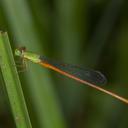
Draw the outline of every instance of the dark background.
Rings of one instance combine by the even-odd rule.
[[[100,71],[107,77],[108,81],[107,85],[101,85],[102,87],[112,91],[124,97],[128,97],[128,13],[128,2],[125,0],[0,0],[0,30],[8,32],[11,43],[12,49],[22,46],[26,46],[28,50],[32,51],[39,54],[45,55],[50,58],[64,62],[75,64],[84,67],[92,68]],[[43,68],[38,65],[28,62],[28,67],[26,71],[19,74],[31,121],[33,128],[111,128],[128,128],[128,105],[108,95],[56,73],[47,69]],[[11,112],[7,95],[4,91],[1,77],[0,84],[0,128],[14,128],[15,126]]]

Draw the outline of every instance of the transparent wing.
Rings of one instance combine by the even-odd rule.
[[[67,64],[51,60],[45,57],[40,57],[40,59],[46,63],[50,64],[55,67],[67,73],[76,77],[80,79],[96,85],[102,85],[106,84],[107,80],[106,78],[101,72],[90,69],[86,69],[79,67],[75,65]]]

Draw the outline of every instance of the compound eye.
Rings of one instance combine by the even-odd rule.
[[[26,51],[26,47],[24,46],[22,47],[21,48],[21,49],[23,52]]]
[[[19,50],[23,53],[25,50],[26,52],[26,47],[24,46],[22,47],[20,47]]]

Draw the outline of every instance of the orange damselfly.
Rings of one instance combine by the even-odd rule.
[[[101,72],[90,69],[84,69],[80,67],[74,65],[62,63],[51,60],[44,56],[39,55],[32,52],[26,51],[26,48],[24,47],[22,47],[15,50],[15,55],[19,56],[24,59],[29,60],[40,65],[53,70],[59,73],[75,80],[81,83],[88,85],[93,88],[100,91],[112,96],[119,100],[128,104],[128,99],[126,99],[122,97],[117,94],[103,88],[99,86],[105,84],[107,80],[106,79],[104,75]]]

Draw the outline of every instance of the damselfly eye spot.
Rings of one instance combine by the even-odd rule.
[[[19,50],[23,52],[26,51],[26,47],[24,46],[22,47],[20,47]]]

